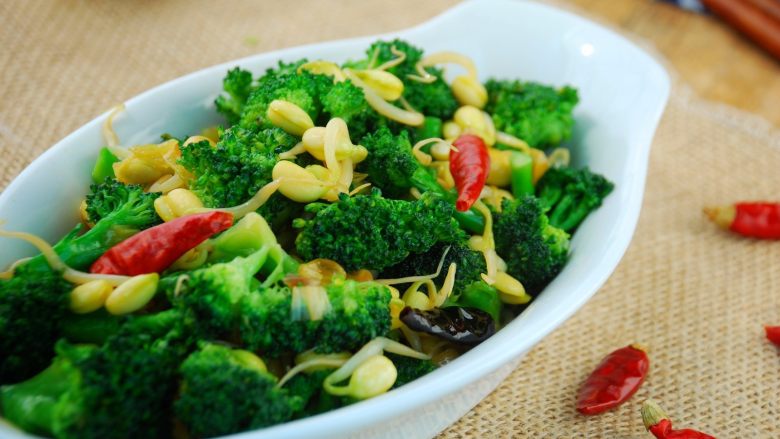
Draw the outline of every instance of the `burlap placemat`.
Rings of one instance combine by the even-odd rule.
[[[681,425],[697,426],[721,438],[779,438],[780,434],[780,356],[762,337],[762,323],[780,323],[777,288],[780,278],[780,244],[739,239],[720,232],[703,219],[701,206],[743,199],[779,198],[780,174],[780,133],[759,119],[722,106],[699,101],[677,84],[653,145],[643,208],[634,240],[620,266],[596,296],[570,320],[532,350],[516,371],[491,395],[441,437],[618,438],[645,437],[638,414],[639,403],[650,396],[660,401]],[[33,158],[68,133],[111,106],[159,83],[209,65],[267,50],[310,42],[390,31],[422,22],[450,6],[454,1],[419,2],[412,0],[385,2],[241,2],[171,1],[91,2],[63,1],[0,1],[0,85],[0,188],[4,188]],[[597,417],[585,418],[574,412],[573,401],[578,385],[606,352],[635,341],[651,347],[652,369],[639,394],[621,408]]]

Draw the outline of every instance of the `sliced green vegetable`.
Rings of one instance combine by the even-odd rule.
[[[92,172],[92,178],[95,184],[99,184],[103,182],[108,178],[114,178],[115,176],[113,168],[113,164],[120,160],[106,147],[102,147],[100,151],[96,162]]]
[[[502,308],[502,304],[497,290],[482,281],[477,281],[470,284],[456,297],[450,297],[443,305],[443,307],[453,306],[471,308],[476,308],[486,312],[498,323]]]
[[[431,138],[440,138],[442,135],[442,121],[440,118],[427,116],[429,117],[425,117],[424,122],[417,130],[417,140],[421,140]]]
[[[523,195],[534,195],[533,174],[533,163],[532,159],[529,155],[519,151],[513,151],[510,153],[511,183],[512,191],[514,196],[519,197]]]

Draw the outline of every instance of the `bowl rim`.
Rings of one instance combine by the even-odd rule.
[[[638,196],[630,198],[623,220],[617,222],[619,233],[627,238],[607,243],[606,257],[597,263],[589,274],[581,280],[579,288],[582,294],[574,295],[571,302],[557,304],[549,314],[549,319],[519,340],[510,340],[523,325],[521,314],[492,337],[445,367],[381,396],[329,412],[263,429],[233,434],[230,438],[303,437],[314,436],[324,431],[333,434],[359,430],[397,416],[413,408],[434,402],[476,381],[527,351],[582,307],[597,291],[612,273],[628,247],[639,216],[647,168],[647,158],[653,136],[668,99],[670,88],[669,77],[662,65],[629,40],[610,29],[566,10],[530,0],[473,0],[461,3],[418,25],[394,32],[300,45],[252,55],[211,66],[179,77],[145,91],[126,101],[127,109],[151,96],[176,87],[182,82],[248,63],[260,57],[283,59],[287,53],[294,51],[316,51],[322,47],[395,36],[410,38],[416,33],[429,31],[482,6],[497,7],[512,7],[519,5],[535,9],[541,14],[558,15],[599,29],[634,50],[638,56],[643,56],[658,70],[656,75],[660,92],[659,105],[650,112],[649,122],[643,126],[641,150],[634,154],[633,167],[637,173],[638,187],[634,188]],[[74,138],[101,125],[108,115],[108,110],[72,132],[40,155],[18,175],[9,184],[0,194],[0,205],[5,204],[29,176],[37,173],[39,167]]]

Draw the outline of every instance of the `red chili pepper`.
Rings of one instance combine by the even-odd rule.
[[[686,429],[674,430],[672,427],[672,422],[658,404],[651,400],[648,400],[643,403],[641,410],[642,419],[646,429],[654,435],[658,439],[716,439],[715,437],[692,429]]]
[[[453,143],[457,151],[451,150],[449,155],[450,159],[450,171],[456,186],[458,194],[456,205],[457,211],[466,212],[477,201],[484,186],[490,166],[490,161],[487,149],[484,142],[480,137],[470,134],[462,134]]]
[[[576,407],[579,412],[586,415],[592,415],[601,413],[617,406],[629,399],[638,389],[642,383],[649,369],[649,359],[644,349],[633,344],[619,349],[606,356],[586,380],[579,392]]]
[[[185,253],[213,235],[230,227],[233,223],[233,214],[225,212],[213,211],[181,217],[145,230],[138,233],[112,247],[92,264],[90,271],[96,273],[126,275],[132,276],[136,275],[163,271]]]
[[[711,220],[721,227],[727,229],[744,236],[762,239],[780,239],[780,203],[768,202],[741,202],[733,205],[705,208],[704,212]]]
[[[767,339],[774,344],[780,348],[780,326],[766,326],[764,327]]]

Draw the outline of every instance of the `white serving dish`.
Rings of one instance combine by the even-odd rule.
[[[239,64],[257,74],[281,60],[293,60],[303,57],[340,61],[358,57],[375,38],[401,37],[430,51],[451,50],[466,54],[475,61],[482,79],[490,77],[519,78],[560,85],[571,84],[579,89],[581,101],[575,113],[577,123],[572,144],[574,165],[587,165],[615,182],[615,189],[601,208],[586,220],[573,239],[571,259],[563,271],[522,314],[493,337],[450,364],[429,375],[380,397],[329,413],[259,431],[243,433],[234,438],[260,438],[431,437],[461,417],[489,393],[511,372],[526,352],[581,307],[607,279],[623,255],[631,239],[640,210],[651,141],[670,92],[667,72],[652,58],[620,35],[575,15],[533,2],[503,0],[468,1],[417,27],[389,34],[309,45],[257,55],[202,70],[157,87],[128,101],[126,113],[117,119],[116,128],[125,145],[155,141],[161,133],[188,134],[220,122],[211,104],[221,90],[221,80],[228,69]],[[36,159],[0,195],[0,218],[8,220],[5,229],[29,231],[56,242],[77,220],[77,206],[88,189],[90,171],[103,140],[100,128],[105,114],[75,131]],[[33,250],[21,242],[0,238],[0,268]],[[0,437],[23,437],[17,430],[0,421]]]

